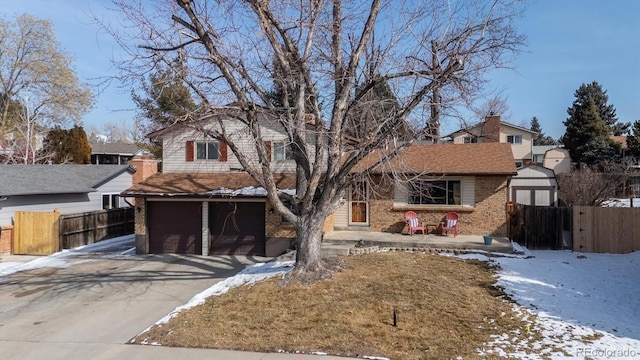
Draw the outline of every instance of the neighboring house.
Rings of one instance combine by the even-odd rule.
[[[555,174],[559,174],[568,173],[571,171],[571,158],[568,150],[564,148],[560,147],[556,147],[546,151],[544,155],[543,163],[542,165],[546,168],[553,170]]]
[[[336,212],[331,220],[336,230],[363,230],[391,232],[402,232],[405,224],[404,217],[405,212],[410,210],[416,212],[419,218],[435,228],[442,220],[447,212],[457,212],[460,216],[458,233],[480,235],[485,234],[506,235],[505,206],[508,198],[507,183],[510,177],[517,174],[510,145],[502,143],[477,143],[473,144],[416,144],[405,149],[390,165],[381,167],[370,180],[357,183],[349,189],[344,202]],[[401,174],[406,180],[390,183],[389,173]]]
[[[7,225],[12,225],[14,213],[20,211],[48,212],[58,209],[61,214],[84,212],[129,206],[120,196],[121,192],[132,185],[132,179],[135,169],[127,165],[117,166],[75,165],[0,165],[0,226]]]
[[[495,115],[491,115],[486,117],[484,122],[465,128],[458,130],[447,136],[451,138],[454,144],[484,143],[489,142],[510,143],[515,161],[516,167],[520,167],[530,164],[533,160],[533,138],[537,133],[526,128],[507,123],[501,121],[500,116]]]
[[[110,164],[121,165],[125,165],[136,156],[148,156],[148,152],[131,143],[121,142],[106,143],[98,142],[90,142],[91,150],[91,164],[100,165]]]
[[[561,146],[559,145],[533,145],[532,148],[533,160],[533,164],[543,166],[544,162],[545,154],[547,151]]]
[[[518,169],[518,174],[510,179],[509,186],[509,201],[520,204],[538,206],[557,206],[558,196],[558,186],[554,171],[545,167],[533,164]]]

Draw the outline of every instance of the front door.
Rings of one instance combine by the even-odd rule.
[[[355,225],[368,225],[369,206],[368,201],[368,187],[366,181],[358,181],[351,185],[349,200],[349,223]]]

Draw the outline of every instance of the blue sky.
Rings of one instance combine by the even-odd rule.
[[[524,16],[516,25],[528,38],[528,46],[513,64],[514,70],[496,70],[490,74],[490,87],[500,90],[509,107],[509,122],[527,126],[534,115],[539,119],[545,134],[558,138],[563,134],[567,108],[571,106],[575,90],[583,83],[598,81],[608,93],[610,103],[615,106],[619,119],[626,122],[640,119],[640,1],[632,0],[540,0],[529,2]],[[0,15],[10,18],[24,12],[52,21],[57,38],[63,48],[75,57],[76,72],[82,80],[93,83],[111,71],[109,60],[118,47],[90,21],[90,12],[101,14],[111,1],[104,0],[0,0]],[[114,83],[98,94],[96,107],[83,118],[86,129],[99,128],[103,122],[130,122],[135,113],[129,90],[119,88]]]

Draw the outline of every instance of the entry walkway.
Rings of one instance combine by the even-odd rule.
[[[409,235],[394,233],[388,233],[368,231],[357,231],[342,230],[325,233],[323,241],[323,253],[326,255],[348,255],[350,250],[357,247],[376,246],[380,248],[420,248],[438,250],[482,250],[490,252],[505,253],[513,253],[513,248],[509,239],[505,237],[493,237],[491,245],[485,245],[483,236],[479,235],[466,235],[460,234],[454,237],[452,235],[446,236],[431,234],[424,235],[420,234]]]

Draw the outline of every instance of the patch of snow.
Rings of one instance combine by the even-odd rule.
[[[597,359],[634,358],[640,357],[640,252],[623,255],[605,254],[584,254],[567,251],[531,251],[524,249],[531,256],[517,258],[497,257],[489,260],[499,264],[498,283],[510,297],[523,307],[523,317],[531,320],[531,327],[539,330],[544,337],[540,340],[532,339],[522,344],[516,343],[510,334],[499,335],[483,349],[479,350],[480,355],[485,354],[526,359],[537,359],[542,357],[561,358],[571,357]],[[526,353],[536,352],[535,357]]]
[[[631,205],[631,200],[628,198],[622,198],[620,199],[612,199],[605,201],[602,203],[602,207],[630,207]],[[634,198],[633,201],[633,207],[640,207],[640,198]]]
[[[72,249],[66,249],[48,256],[39,257],[31,261],[22,263],[12,262],[0,262],[0,277],[9,275],[17,272],[48,267],[55,268],[65,268],[77,264],[94,261],[90,259],[77,260],[76,258],[81,255],[85,255],[89,253],[100,253],[97,258],[105,257],[126,256],[135,254],[135,244],[134,235],[123,236]]]

